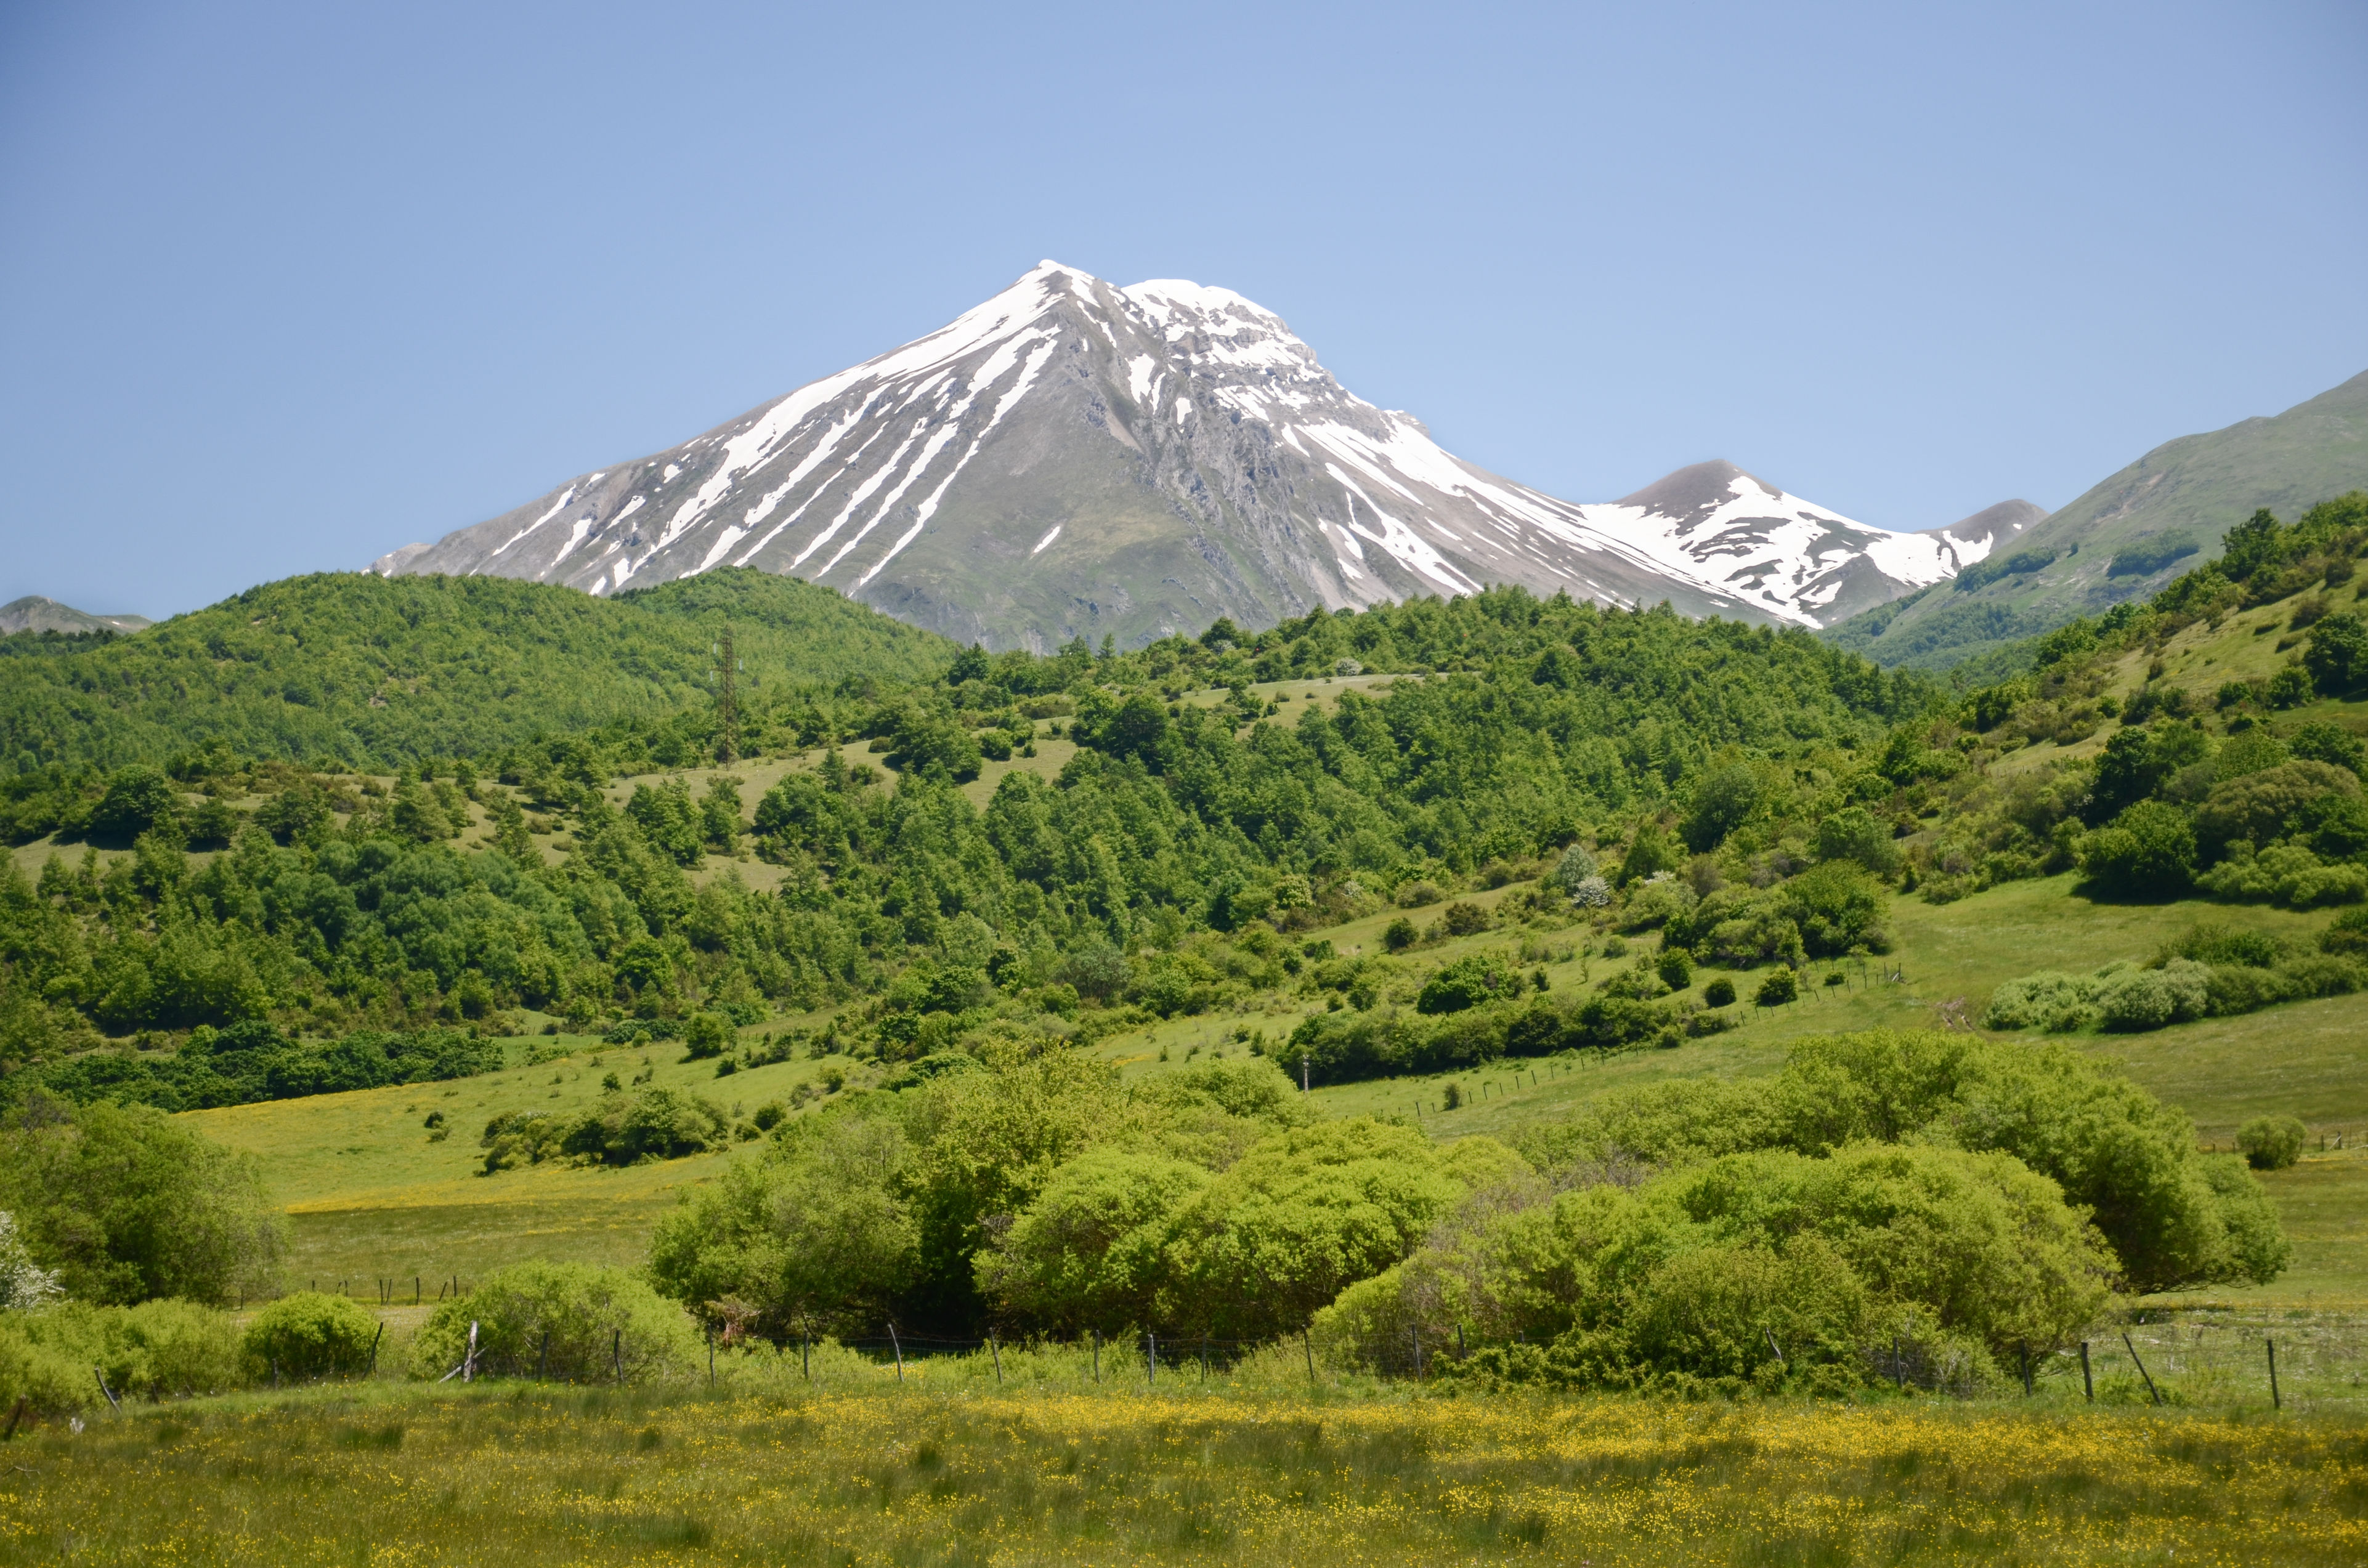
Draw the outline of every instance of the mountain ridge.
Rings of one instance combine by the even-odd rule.
[[[2031,558],[2032,570],[2009,573],[1965,591],[1930,592],[1886,616],[1883,606],[1827,628],[1828,637],[1886,665],[1941,668],[2157,591],[2179,574],[2220,555],[2224,533],[2264,507],[2289,523],[2313,505],[2368,485],[2368,371],[2280,413],[2162,442],[2019,535],[2010,554]]]
[[[1814,627],[1952,575],[1996,549],[2000,531],[1890,533],[1816,506],[1725,462],[1692,465],[1618,503],[1574,505],[1489,472],[1443,451],[1413,415],[1378,408],[1344,389],[1280,317],[1231,290],[1172,278],[1119,287],[1049,260],[937,332],[789,392],[676,448],[577,477],[510,513],[379,558],[381,574],[500,574],[567,584],[597,595],[733,563],[810,578],[905,620],[967,641],[1041,651],[1080,635],[1136,645],[1225,619],[1260,627],[1297,614],[1509,584],[1611,605],[1668,601],[1683,612]],[[1682,512],[1661,511],[1656,495],[1684,490]]]
[[[84,634],[102,631],[129,634],[155,624],[147,618],[131,614],[99,615],[83,611],[40,595],[27,595],[0,607],[0,636],[28,631],[54,631],[68,634]]]

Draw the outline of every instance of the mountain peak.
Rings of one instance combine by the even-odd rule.
[[[1040,648],[1113,633],[1130,646],[1227,618],[1255,627],[1311,611],[1513,584],[1610,604],[1669,602],[1686,613],[1819,625],[1840,602],[1896,595],[1955,570],[1945,542],[1864,528],[1720,461],[1693,465],[1611,506],[1577,506],[1486,472],[1442,450],[1412,415],[1376,408],[1344,389],[1279,315],[1234,290],[1158,278],[1121,288],[1049,258],[944,326],[861,364],[820,379],[666,452],[586,474],[503,517],[380,558],[381,573],[489,573],[559,582],[599,595],[736,564],[799,575],[962,640]]]
[[[0,607],[0,636],[26,631],[56,631],[74,635],[106,630],[126,633],[140,631],[154,623],[146,618],[130,614],[97,615],[85,612],[42,596],[25,596]]]

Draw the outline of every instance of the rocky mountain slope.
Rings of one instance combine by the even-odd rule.
[[[40,596],[27,596],[0,606],[0,635],[50,631],[75,634],[105,630],[121,632],[136,631],[153,624],[147,618],[131,614],[93,615]]]
[[[1313,610],[1510,584],[1604,602],[1670,602],[1683,613],[1820,626],[1951,575],[2018,531],[2019,520],[1985,514],[1948,529],[1905,535],[1854,523],[1722,462],[1691,466],[1616,503],[1577,506],[1487,472],[1448,454],[1411,415],[1377,408],[1344,390],[1280,318],[1233,291],[1169,279],[1121,288],[1049,260],[937,333],[806,386],[664,453],[584,475],[502,517],[380,558],[381,574],[500,574],[569,585],[600,596],[733,564],[798,575],[960,640],[1044,650],[1079,635],[1130,646],[1227,618],[1254,628]]]
[[[2220,430],[2180,437],[2159,446],[2027,530],[2008,554],[2032,570],[2004,572],[1986,583],[1971,577],[1894,608],[1886,606],[1834,628],[1835,639],[1887,665],[1936,668],[2160,589],[2175,575],[2219,554],[2224,533],[2264,506],[2289,523],[2315,504],[2368,485],[2368,372],[2273,417],[2253,417]]]

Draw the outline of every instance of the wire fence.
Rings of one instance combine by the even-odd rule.
[[[2347,1311],[2215,1306],[2146,1310],[2093,1324],[2078,1340],[2060,1346],[2010,1346],[1988,1371],[1906,1337],[1873,1343],[1861,1348],[1859,1371],[1870,1384],[1963,1396],[2002,1391],[2109,1403],[2213,1404],[2267,1401],[2275,1408],[2368,1400],[2368,1314]],[[1231,1378],[1255,1360],[1267,1379],[1296,1371],[1313,1382],[1345,1373],[1392,1381],[1429,1381],[1487,1348],[1543,1354],[1549,1347],[1524,1335],[1490,1340],[1466,1326],[1416,1326],[1323,1350],[1307,1333],[1260,1340],[1131,1328],[1065,1338],[1033,1335],[959,1336],[907,1332],[894,1324],[848,1336],[757,1336],[723,1324],[704,1331],[710,1380],[747,1368],[753,1358],[796,1364],[810,1377],[818,1352],[837,1367],[857,1364],[898,1380],[928,1370],[981,1381],[1018,1381],[1153,1386]],[[579,1381],[623,1381],[636,1361],[621,1342],[556,1358],[547,1332],[532,1356],[519,1349],[472,1364],[467,1375]],[[336,1283],[338,1293],[383,1307],[427,1305],[467,1297],[470,1280],[455,1276]],[[1782,1362],[1785,1351],[1773,1332],[1766,1336],[1770,1359]]]

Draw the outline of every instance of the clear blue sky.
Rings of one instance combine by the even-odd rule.
[[[1048,256],[1121,283],[1167,275],[1233,287],[1282,314],[1353,392],[1417,413],[1459,455],[1572,499],[1606,499],[1713,455],[1871,524],[1929,528],[2014,494],[2054,507],[2164,438],[2284,408],[2368,368],[2368,16],[2359,0],[2237,5],[1723,6],[611,6],[19,3],[0,15],[0,599],[39,591],[90,609],[173,613],[285,574],[342,567],[503,511],[575,472],[668,446],[767,398],[931,329]]]

